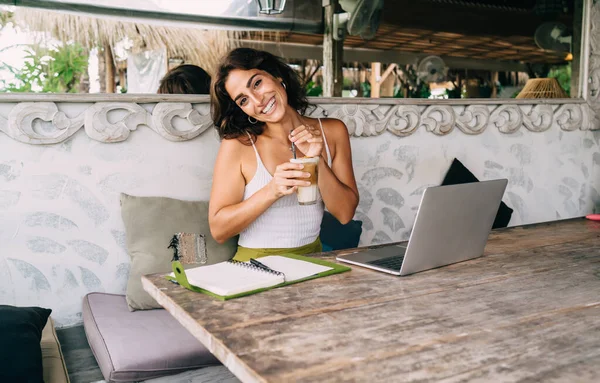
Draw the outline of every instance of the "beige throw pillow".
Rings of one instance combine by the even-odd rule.
[[[126,232],[126,239],[127,249],[131,259],[131,265],[126,294],[126,300],[131,311],[162,308],[143,288],[141,281],[141,275],[156,273],[165,273],[171,271],[171,261],[173,254],[173,250],[167,248],[173,235],[178,232],[183,232],[205,234],[208,264],[216,263],[228,260],[234,256],[237,246],[237,236],[220,245],[211,237],[208,221],[208,201],[186,201],[163,197],[140,197],[132,196],[121,193],[121,212]]]

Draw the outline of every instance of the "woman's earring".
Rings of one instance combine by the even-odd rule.
[[[284,89],[287,89],[286,85],[282,80],[281,84]]]
[[[248,119],[249,123],[254,124],[258,123],[256,122],[258,121],[250,116],[248,116]]]

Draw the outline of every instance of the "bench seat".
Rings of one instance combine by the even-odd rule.
[[[43,378],[45,383],[70,383],[69,378],[60,344],[57,336],[52,318],[50,316],[42,332],[41,342],[40,342],[42,354]]]
[[[83,299],[83,320],[84,328],[89,345],[107,382],[131,382],[145,380],[178,373],[188,370],[221,364],[214,356],[164,309],[129,311],[124,295],[101,293],[89,293]]]

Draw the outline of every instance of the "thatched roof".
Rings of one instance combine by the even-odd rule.
[[[239,39],[243,33],[238,31],[210,30],[164,26],[97,17],[20,7],[14,9],[13,21],[18,25],[26,30],[48,32],[55,38],[61,41],[74,41],[89,49],[104,46],[108,44],[113,47],[125,38],[129,38],[133,43],[132,52],[157,49],[166,46],[169,57],[182,59],[187,63],[199,65],[212,74],[216,68],[219,59],[228,51],[239,45]]]

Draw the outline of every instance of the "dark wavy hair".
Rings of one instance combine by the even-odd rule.
[[[228,53],[224,58],[219,66],[211,88],[211,115],[215,126],[221,139],[229,139],[238,138],[245,142],[249,133],[253,141],[264,131],[264,123],[259,121],[252,125],[248,119],[248,115],[234,102],[224,87],[229,74],[233,70],[246,70],[257,69],[262,70],[277,78],[281,78],[285,85],[289,105],[303,115],[309,105],[305,90],[301,84],[298,74],[280,58],[267,52],[248,48],[237,48]]]
[[[209,94],[210,92],[211,77],[205,70],[198,66],[189,64],[184,64],[173,69],[164,75],[160,82],[157,94]]]

